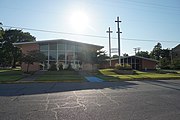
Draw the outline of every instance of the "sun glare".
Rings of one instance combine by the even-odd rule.
[[[74,29],[79,32],[82,32],[83,31],[88,27],[89,23],[89,19],[86,13],[82,11],[75,11],[77,12],[73,12],[73,14],[71,16],[70,21],[71,25],[73,28]]]

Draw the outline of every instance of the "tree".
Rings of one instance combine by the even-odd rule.
[[[138,56],[142,56],[143,57],[150,58],[149,52],[147,51],[141,51],[135,54]]]
[[[150,57],[157,60],[160,60],[161,56],[162,47],[161,43],[157,43],[157,46],[156,44],[150,54]]]
[[[113,58],[118,58],[120,56],[116,55],[113,55],[112,59]]]
[[[29,70],[29,65],[34,63],[35,62],[44,62],[46,60],[46,56],[42,53],[36,50],[32,51],[30,51],[26,54],[23,55],[21,61],[27,64],[27,71],[26,71],[28,74]]]
[[[123,56],[125,57],[130,56],[126,53],[124,53]]]
[[[2,39],[3,34],[3,30],[4,31],[2,27],[0,27],[0,39]],[[0,21],[0,26],[3,25]]]
[[[161,52],[161,56],[162,58],[166,58],[170,60],[171,58],[170,53],[170,49],[162,49]]]
[[[171,61],[170,50],[168,49],[162,49],[161,52],[160,67],[166,69],[170,69],[171,67]]]
[[[100,50],[102,51],[97,51],[96,56],[96,62],[97,64],[101,64],[103,62],[110,57],[108,55],[107,57],[106,51],[104,51]]]
[[[0,58],[2,62],[1,64],[5,64],[6,63],[13,68],[17,67],[16,66],[16,62],[20,59],[21,55],[21,53],[20,49],[14,46],[13,43],[24,42],[28,42],[35,41],[35,37],[31,35],[27,32],[23,32],[22,30],[12,29],[14,30],[10,29],[9,30],[5,30],[2,36],[2,40],[1,38],[0,42],[3,43],[2,48],[1,48],[3,52],[3,54],[2,52],[4,58],[3,59],[5,60],[3,60]]]

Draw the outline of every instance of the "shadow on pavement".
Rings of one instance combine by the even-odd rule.
[[[140,82],[148,83],[149,84],[158,86],[171,89],[180,91],[180,85],[177,83],[172,82],[168,81],[168,82],[161,80],[153,80],[149,81],[142,81]]]
[[[103,89],[107,88],[112,89],[124,89],[131,88],[135,85],[137,85],[137,84],[129,82],[123,81],[121,82],[110,82],[92,83],[88,82],[80,83],[41,83],[23,84],[0,84],[0,96],[16,96],[27,95],[42,94],[51,93],[64,92],[73,91],[84,90],[99,89]]]

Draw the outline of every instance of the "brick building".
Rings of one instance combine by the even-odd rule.
[[[60,64],[62,64],[64,69],[68,67],[68,65],[70,65],[75,69],[91,70],[96,69],[96,66],[92,64],[91,63],[92,57],[94,57],[97,50],[99,50],[103,48],[103,46],[93,45],[94,44],[89,44],[78,42],[67,40],[61,39],[57,39],[59,40],[46,40],[42,41],[28,42],[14,43],[14,45],[22,49],[22,53],[26,54],[29,51],[35,50],[39,50],[40,52],[44,53],[46,57],[46,61],[42,63],[34,63],[34,64],[29,66],[29,71],[48,70],[51,66],[52,64],[56,64],[57,69]],[[27,68],[27,64],[23,63],[21,64],[22,71],[25,71]]]
[[[153,59],[143,57],[139,56],[128,56],[124,57],[121,57],[121,64],[124,65],[122,64],[127,64],[131,65],[132,69],[141,70],[152,70],[156,69],[156,68],[158,61]],[[105,63],[104,61],[104,64],[101,65],[101,68],[109,68],[110,66],[109,61],[110,63],[110,59],[107,59]],[[115,65],[115,64],[119,63],[119,59],[117,58],[112,58],[111,61],[111,67],[114,67]]]

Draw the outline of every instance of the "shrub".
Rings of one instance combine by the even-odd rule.
[[[57,71],[56,64],[54,63],[53,62],[50,66],[49,71]]]
[[[117,64],[116,62],[115,67],[115,69],[120,70],[123,66],[121,64]]]
[[[120,70],[132,70],[132,69],[131,65],[127,64],[124,64],[124,66],[120,64],[115,64],[115,69]]]
[[[67,68],[64,70],[71,70],[69,71],[74,70],[71,65],[70,63]]]
[[[63,70],[63,65],[61,64],[59,64],[58,68],[59,66],[59,70]]]
[[[180,69],[180,60],[175,60],[172,66],[173,69]]]
[[[132,69],[131,65],[127,64],[124,64],[124,69],[128,70],[132,70]]]

